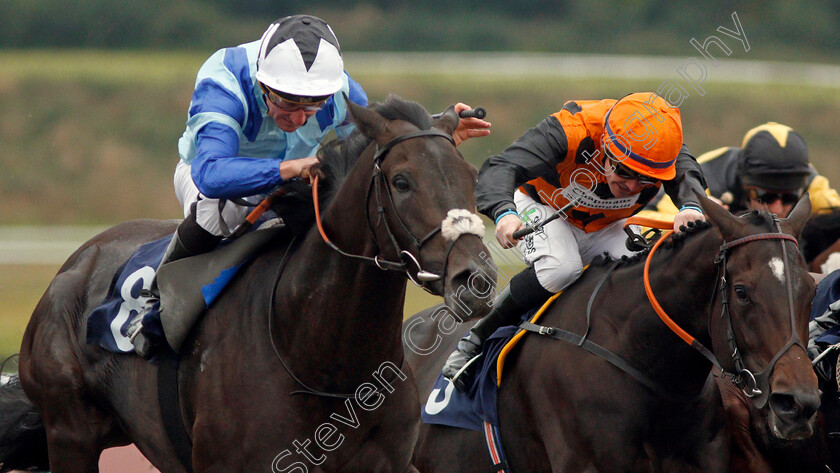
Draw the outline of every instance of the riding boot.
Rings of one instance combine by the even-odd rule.
[[[456,350],[448,358],[442,369],[443,376],[451,381],[458,390],[464,392],[471,383],[472,374],[475,370],[471,367],[482,352],[481,348],[485,341],[500,327],[510,325],[517,325],[525,312],[536,305],[543,303],[554,294],[544,289],[537,280],[535,270],[531,267],[513,277],[510,284],[501,291],[494,301],[493,310],[471,328],[469,333],[459,341]]]
[[[143,310],[133,317],[129,325],[127,334],[133,345],[136,353],[145,359],[149,359],[153,355],[156,348],[165,342],[149,336],[143,330],[143,317],[159,303],[160,296],[157,281],[157,273],[163,265],[180,259],[205,253],[216,247],[223,237],[211,234],[197,223],[195,215],[195,204],[193,204],[193,211],[177,228],[168,246],[151,282],[149,289],[140,292],[146,299]]]

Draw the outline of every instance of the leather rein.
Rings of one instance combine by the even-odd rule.
[[[371,188],[376,188],[377,210],[381,222],[384,222],[388,234],[402,261],[396,262],[380,259],[378,255],[372,258],[367,256],[348,253],[342,250],[330,240],[324,231],[320,214],[320,205],[318,197],[318,186],[319,178],[316,174],[313,181],[312,192],[317,228],[323,240],[329,247],[342,255],[373,264],[382,270],[397,270],[404,271],[412,282],[429,291],[424,282],[439,280],[441,276],[422,269],[416,257],[406,250],[401,250],[384,216],[384,207],[379,182],[388,190],[389,201],[393,209],[393,199],[381,166],[383,159],[393,146],[408,139],[420,137],[443,137],[455,145],[453,137],[435,129],[429,129],[398,136],[376,150],[373,158],[374,169],[366,197],[366,219],[376,239],[376,234],[370,220],[369,212]],[[330,398],[349,399],[356,397],[354,393],[343,393],[329,392],[310,387],[295,374],[281,355],[272,335],[272,309],[274,305],[274,292],[269,301],[268,329],[269,337],[273,351],[287,373],[302,389],[290,392],[291,395],[304,394]],[[395,215],[399,223],[410,237],[419,252],[424,244],[442,230],[440,224],[420,240],[409,230],[395,211]],[[295,239],[293,239],[284,255],[278,268],[274,286],[278,284]],[[452,247],[457,239],[450,242],[444,262],[444,270]],[[417,268],[416,275],[412,275],[408,267],[409,262]],[[405,362],[404,356],[400,363],[401,370]]]
[[[322,224],[318,194],[319,177],[315,176],[312,186],[316,225],[323,240],[330,248],[342,255],[372,264],[382,270],[394,270],[404,272],[413,283],[429,292],[434,293],[425,283],[444,279],[448,258],[457,238],[449,242],[444,260],[442,274],[435,273],[422,268],[418,258],[414,253],[401,248],[385,216],[386,211],[382,189],[386,190],[385,194],[398,224],[409,237],[418,255],[425,244],[442,231],[440,224],[421,238],[416,237],[408,228],[394,207],[393,197],[381,165],[387,155],[395,145],[407,140],[417,138],[444,138],[455,147],[455,142],[452,136],[434,128],[399,135],[381,147],[377,146],[373,159],[373,170],[365,201],[365,217],[372,233],[377,241],[375,228],[383,223],[389,239],[399,256],[400,261],[389,261],[378,255],[371,257],[345,252],[329,239]],[[372,224],[370,212],[371,190],[373,190],[376,199],[377,225]],[[377,246],[381,252],[382,245],[376,241]]]
[[[785,241],[791,241],[798,246],[798,241],[792,236],[782,232],[778,220],[774,218],[774,223],[778,232],[749,235],[722,244],[714,260],[718,273],[718,280],[712,300],[720,295],[721,301],[721,311],[720,318],[726,320],[727,340],[734,371],[725,370],[712,352],[678,325],[661,307],[652,291],[649,276],[650,265],[655,252],[674,230],[669,230],[653,245],[646,259],[644,269],[644,287],[649,301],[660,319],[678,336],[686,343],[698,351],[714,365],[750,398],[758,408],[762,408],[769,398],[769,378],[777,362],[792,346],[797,345],[805,351],[796,329],[791,280]],[[762,371],[754,374],[746,368],[737,345],[730,313],[728,296],[729,286],[727,279],[726,262],[728,252],[734,248],[748,243],[762,240],[780,240],[784,265],[786,289],[791,330],[791,338],[774,356]],[[666,229],[673,228],[673,222],[666,222],[636,217],[630,217],[625,224],[625,228],[630,225],[641,225],[653,228]]]

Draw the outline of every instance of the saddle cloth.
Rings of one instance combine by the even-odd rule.
[[[107,295],[104,301],[87,316],[87,343],[96,344],[111,352],[120,353],[133,352],[133,346],[126,334],[130,320],[138,313],[144,309],[146,299],[140,296],[141,289],[148,289],[172,236],[168,235],[160,239],[144,244],[119,268],[113,278]],[[159,302],[144,318],[144,324],[150,332],[160,336],[163,335],[159,317]]]
[[[439,375],[429,396],[421,411],[421,418],[424,423],[442,425],[479,431],[484,431],[484,421],[498,427],[497,402],[497,389],[502,360],[499,355],[506,354],[521,337],[514,338],[519,328],[515,326],[506,326],[499,329],[484,342],[482,359],[478,361],[480,365],[469,389],[465,392],[459,392],[449,380]],[[522,315],[522,320],[533,320],[536,309]],[[548,306],[553,300],[552,299],[544,307]]]
[[[173,336],[178,340],[174,345],[179,345],[198,316],[215,301],[243,264],[263,245],[284,231],[283,225],[274,225],[269,222],[262,225],[259,231],[252,231],[231,242],[225,241],[216,249],[209,253],[174,261],[161,267],[158,279],[164,310],[161,311],[161,303],[157,302],[143,317],[144,332],[166,339],[177,353],[179,346],[173,346]],[[111,352],[118,353],[133,352],[133,345],[126,335],[130,320],[145,307],[146,298],[140,295],[141,290],[149,288],[172,236],[168,235],[158,240],[141,245],[116,272],[104,301],[88,315],[86,339],[88,344],[96,344]],[[174,326],[161,320],[161,312],[168,318],[191,321],[187,328],[176,334],[164,332],[164,327]]]

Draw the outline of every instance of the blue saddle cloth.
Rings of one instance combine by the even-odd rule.
[[[112,352],[121,353],[133,351],[133,346],[126,335],[130,320],[145,307],[145,299],[140,294],[141,290],[148,289],[172,236],[169,235],[158,240],[144,244],[120,267],[114,276],[105,300],[87,316],[87,343],[96,344]],[[144,325],[150,332],[162,337],[163,333],[159,317],[159,302],[144,318]]]
[[[812,304],[812,308],[810,316],[811,321],[827,312],[830,305],[840,299],[840,269],[831,273],[819,282]],[[816,337],[815,341],[820,344],[829,345],[833,345],[840,342],[840,325],[835,325]]]
[[[429,396],[421,411],[421,418],[424,423],[443,425],[479,431],[483,431],[483,421],[498,427],[497,400],[497,360],[504,347],[509,343],[518,330],[516,326],[506,326],[499,329],[484,342],[480,367],[467,392],[459,392],[449,380],[439,375]],[[529,320],[537,310],[533,310],[523,315],[523,320]]]
[[[126,334],[131,319],[145,307],[145,298],[140,295],[141,290],[149,288],[172,236],[169,235],[158,240],[141,245],[133,255],[119,268],[114,276],[105,300],[88,315],[86,341],[90,344],[96,344],[111,352],[120,353],[133,352],[133,346]],[[237,265],[223,270],[213,282],[202,287],[201,292],[206,307],[208,308],[241,267]],[[164,338],[163,329],[160,318],[160,302],[156,302],[152,309],[143,318],[144,332]]]

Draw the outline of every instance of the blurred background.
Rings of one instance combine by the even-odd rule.
[[[341,43],[347,71],[366,89],[371,101],[381,101],[391,92],[417,101],[435,113],[458,101],[486,107],[494,129],[491,137],[466,143],[460,150],[475,166],[571,99],[617,98],[631,92],[678,86],[686,97],[681,107],[687,145],[696,155],[723,146],[739,146],[746,130],[771,119],[792,126],[807,139],[813,163],[834,184],[840,183],[838,120],[840,113],[840,11],[837,1],[685,1],[639,0],[620,2],[590,0],[509,2],[500,0],[424,1],[409,7],[393,1],[161,0],[3,0],[0,4],[0,296],[0,358],[16,352],[29,315],[63,260],[81,243],[104,227],[132,218],[182,218],[172,187],[172,173],[177,160],[176,143],[183,130],[196,72],[205,59],[217,49],[258,39],[271,20],[288,14],[310,13],[329,21]],[[439,300],[413,290],[405,312],[411,314]],[[707,58],[691,43],[707,45]]]
[[[514,2],[499,0],[425,1],[409,6],[390,0],[347,1],[309,0],[130,0],[3,0],[0,4],[0,311],[0,359],[18,351],[28,317],[64,259],[80,244],[105,227],[133,218],[182,218],[172,187],[172,173],[177,160],[176,143],[183,130],[196,72],[205,59],[217,49],[258,39],[272,19],[296,13],[314,14],[330,22],[344,49],[346,70],[366,89],[371,101],[381,101],[391,92],[419,102],[435,113],[458,101],[487,108],[494,133],[488,138],[470,141],[459,149],[476,167],[569,99],[617,98],[631,92],[671,87],[686,96],[681,106],[686,142],[695,155],[723,146],[739,146],[746,130],[770,120],[790,125],[806,138],[814,165],[836,185],[840,182],[838,119],[840,110],[840,7],[836,1],[755,0],[746,2],[677,0],[569,0]],[[102,471],[129,471],[125,458],[138,456],[137,451],[116,450]],[[406,315],[440,301],[411,288]],[[515,272],[510,268],[503,268],[502,284]],[[706,44],[708,58],[696,46]],[[136,465],[134,471],[148,471],[149,467]]]

